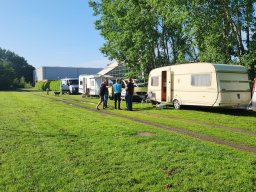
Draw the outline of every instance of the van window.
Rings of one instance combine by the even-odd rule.
[[[192,74],[191,77],[191,85],[194,86],[211,86],[211,74]]]
[[[151,86],[158,86],[159,84],[159,77],[157,76],[153,77],[151,77]]]
[[[78,80],[70,80],[68,81],[69,85],[78,85]]]

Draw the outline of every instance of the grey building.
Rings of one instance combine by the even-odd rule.
[[[66,67],[57,67],[44,66],[37,68],[34,72],[33,77],[34,75],[34,82],[50,80],[56,80],[64,78],[77,78],[82,74],[97,74],[103,68],[92,68]]]

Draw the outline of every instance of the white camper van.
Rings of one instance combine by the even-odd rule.
[[[247,71],[245,67],[237,65],[202,63],[192,63],[188,64],[184,64],[169,66],[154,69],[149,73],[148,94],[151,100],[162,103],[173,103],[175,109],[179,109],[181,105],[209,106],[216,107],[246,108],[251,98],[251,94],[249,84]]]
[[[66,79],[61,79],[60,82],[60,89],[63,95],[64,92],[65,93],[74,94],[78,93],[78,78],[64,78]]]
[[[97,96],[99,95],[101,83],[107,78],[109,81],[109,86],[112,86],[113,83],[111,79],[115,79],[111,76],[103,75],[94,74],[96,75],[80,75],[79,78],[79,93],[90,96]]]

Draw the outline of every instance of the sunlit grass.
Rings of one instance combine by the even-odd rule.
[[[36,96],[31,93],[19,92],[0,92],[0,182],[0,191],[162,191],[166,190],[175,191],[256,191],[256,154],[242,152],[226,147],[180,135],[150,126],[134,122],[130,120],[104,114],[100,112],[79,108],[59,102]],[[113,110],[115,112],[133,116],[135,113],[138,118],[149,119],[145,114]],[[150,137],[137,136],[137,132],[149,132],[155,134]],[[173,109],[169,111],[152,110],[152,113],[174,113]],[[178,116],[185,116],[193,111],[186,111],[178,112]],[[204,113],[207,119],[207,112],[194,111],[197,113]],[[183,126],[186,124],[172,123],[177,126]],[[72,96],[69,98],[79,98],[79,96]],[[134,107],[139,109],[139,104]],[[93,104],[87,104],[93,108]]]

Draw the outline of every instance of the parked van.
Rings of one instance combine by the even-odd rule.
[[[206,63],[192,63],[188,64],[183,64],[168,66],[154,69],[149,73],[148,90],[148,94],[151,100],[162,103],[172,103],[175,109],[179,109],[181,105],[209,106],[214,107],[246,108],[251,98],[251,94],[249,84],[247,71],[245,67],[237,65],[218,64]]]
[[[64,78],[66,79],[61,79],[60,82],[60,89],[63,95],[65,93],[74,94],[78,93],[78,78]]]
[[[108,80],[109,86],[112,86],[113,82],[112,80],[115,79],[111,76],[105,75],[93,74],[95,75],[80,75],[79,78],[79,93],[89,96],[98,96],[100,92],[100,87],[103,81],[107,78]]]

